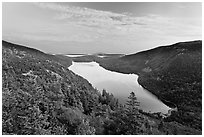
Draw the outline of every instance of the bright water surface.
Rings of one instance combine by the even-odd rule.
[[[69,68],[70,70],[86,79],[96,88],[100,91],[104,89],[108,92],[113,94],[115,96],[114,97],[118,98],[120,103],[124,104],[127,100],[129,95],[130,95],[130,92],[134,91],[140,103],[140,108],[145,111],[148,112],[158,112],[167,113],[167,112],[169,108],[159,100],[157,99],[158,98],[140,86],[137,81],[138,77],[138,75],[134,74],[124,74],[107,70],[100,66],[99,65],[99,64],[95,62],[84,63],[71,62],[73,63]]]
[[[74,55],[70,54],[68,54],[64,56],[73,57],[78,57],[85,56],[83,54],[79,54],[78,56],[78,54]]]

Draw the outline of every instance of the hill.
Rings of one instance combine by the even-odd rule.
[[[71,63],[70,59],[62,56],[57,56],[46,54],[38,50],[2,41],[2,124],[3,134],[95,134],[95,128],[90,125],[90,115],[93,111],[93,107],[99,104],[100,93],[86,80],[81,77],[76,75],[67,68]]]
[[[55,55],[47,54],[38,50],[33,48],[27,47],[20,45],[18,45],[4,41],[2,41],[2,44],[3,48],[7,48],[15,52],[16,52],[17,57],[21,58],[22,57],[24,56],[24,52],[27,53],[28,56],[29,54],[35,56],[35,58],[42,59],[46,60],[45,59],[49,60],[50,59],[56,62],[60,63],[65,66],[67,66],[67,67],[71,65],[72,60],[68,57],[60,55]],[[18,51],[19,49],[19,53]]]
[[[125,56],[113,59],[109,59],[101,61],[100,65],[107,69],[124,73],[134,73],[139,75],[138,82],[145,88],[157,96],[161,100],[174,103],[178,108],[178,112],[172,116],[172,120],[174,120],[187,126],[202,130],[202,41],[191,41],[189,42],[182,42],[167,46],[163,46],[159,47],[149,50],[130,55]]]
[[[171,61],[176,59],[176,57],[181,55],[187,53],[195,51],[195,52],[201,50],[201,41],[195,41],[191,42],[182,42],[167,46],[161,46],[150,50],[144,51],[134,54],[124,56],[115,58],[113,59],[104,60],[100,62],[101,65],[109,69],[111,69],[119,71],[123,73],[134,73],[139,74],[153,71],[157,70],[161,70],[163,67],[168,66],[168,65]],[[119,68],[119,70],[116,69]]]

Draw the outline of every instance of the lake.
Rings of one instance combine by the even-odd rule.
[[[81,57],[86,55],[83,54],[67,54],[64,56],[73,57]]]
[[[81,76],[89,81],[92,85],[94,87],[101,91],[104,89],[108,92],[113,94],[115,98],[118,98],[120,103],[124,105],[128,98],[130,94],[130,92],[134,91],[137,98],[140,103],[140,108],[145,111],[148,112],[158,112],[167,113],[170,108],[163,103],[155,96],[149,92],[139,85],[137,81],[138,77],[138,75],[134,74],[126,74],[110,71],[105,69],[95,62],[82,62],[76,63],[78,62],[72,62],[72,65],[68,68],[71,70],[76,74]]]

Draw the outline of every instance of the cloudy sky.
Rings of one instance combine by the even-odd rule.
[[[6,3],[4,2],[2,6],[2,36],[4,40],[36,48],[48,53],[95,53],[99,52],[114,53],[124,53],[126,54],[133,53],[162,45],[171,44],[182,41],[185,41],[202,39],[202,4],[200,3],[153,3],[143,3],[139,2],[131,3],[89,3],[26,3]]]

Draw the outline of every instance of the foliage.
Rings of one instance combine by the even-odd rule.
[[[91,102],[97,103],[99,92],[94,89],[86,80],[74,74],[66,68],[66,65],[56,62],[56,58],[36,50],[3,42],[2,75],[3,80],[2,85],[2,124],[3,134],[95,134],[95,129],[89,125],[89,120],[85,117],[87,117],[83,112],[88,110],[92,111],[92,107],[88,105],[86,109],[83,103],[86,95],[86,101]]]

